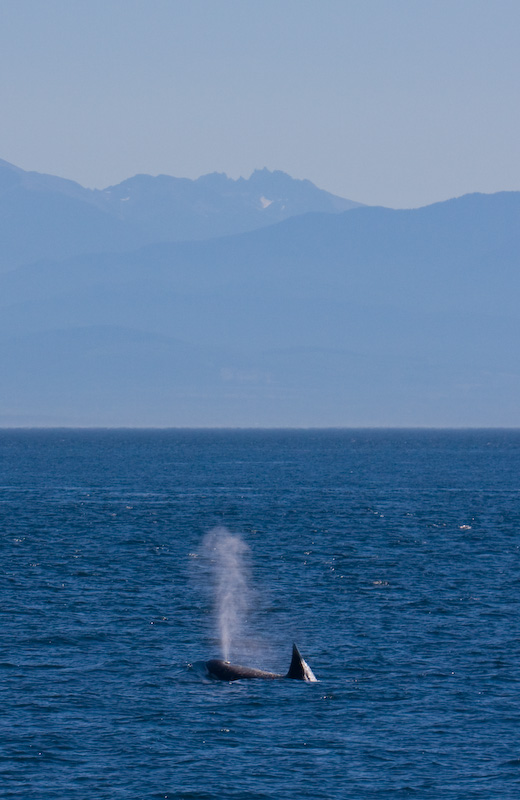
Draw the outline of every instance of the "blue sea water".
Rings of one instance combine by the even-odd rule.
[[[252,799],[314,798],[475,800],[520,797],[520,431],[0,431],[1,600],[2,630],[0,661],[0,797],[29,800]],[[280,672],[287,671],[294,639],[319,680],[315,684],[295,681],[212,681],[205,673],[204,660],[221,655],[214,605],[211,556],[204,544],[206,533],[221,526],[247,543],[244,568],[251,610],[232,644],[231,660]]]

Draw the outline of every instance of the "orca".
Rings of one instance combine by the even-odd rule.
[[[241,679],[261,679],[272,680],[285,678],[300,680],[308,682],[316,682],[317,680],[312,671],[299,652],[295,644],[293,644],[292,659],[288,672],[284,675],[270,672],[254,668],[237,665],[232,665],[230,662],[217,659],[213,659],[206,662],[206,668],[210,676],[219,680],[228,681],[233,681]]]

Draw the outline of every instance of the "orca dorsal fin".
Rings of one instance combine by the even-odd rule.
[[[301,680],[309,682],[315,682],[316,679],[312,671],[299,652],[297,646],[293,642],[292,660],[288,672],[285,677],[291,679]]]

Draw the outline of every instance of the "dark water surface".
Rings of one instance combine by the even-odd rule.
[[[520,797],[520,432],[297,431],[0,431],[1,600],[2,632],[0,660],[1,724],[0,797],[46,800],[269,798],[360,798],[460,800]],[[294,639],[319,679],[315,685],[292,681],[219,683],[206,678],[202,661],[220,656],[202,541],[207,531],[222,524],[248,543],[252,609],[243,639],[236,640],[231,659],[285,673]]]

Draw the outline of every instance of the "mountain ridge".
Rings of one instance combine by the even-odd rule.
[[[410,211],[365,206],[339,214],[315,213],[297,216],[251,232],[198,241],[150,244],[127,253],[79,254],[70,259],[26,265],[0,276],[0,369],[4,378],[0,402],[0,425],[14,419],[58,425],[65,419],[78,425],[179,426],[477,426],[518,424],[520,325],[517,308],[520,291],[520,191],[488,195],[475,194]]]
[[[104,190],[88,189],[73,181],[41,173],[29,172],[0,159],[0,272],[44,258],[57,260],[91,252],[127,252],[153,242],[198,240],[243,232],[270,225],[294,215],[315,211],[338,213],[360,205],[321,190],[308,181],[297,180],[279,171],[257,170],[247,179],[234,180],[222,174],[214,173],[194,180],[169,176],[137,175]]]

